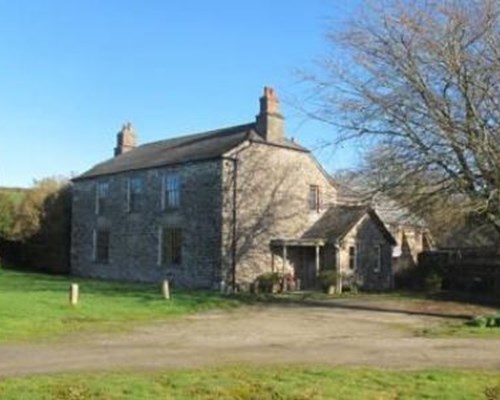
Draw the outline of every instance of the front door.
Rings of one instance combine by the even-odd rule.
[[[296,265],[295,275],[301,282],[301,290],[307,290],[314,289],[316,286],[316,272],[315,253],[315,249],[311,247],[304,247],[300,249],[301,256],[299,261]]]

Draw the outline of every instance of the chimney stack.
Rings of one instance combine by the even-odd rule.
[[[269,87],[265,87],[263,96],[260,99],[260,111],[256,118],[256,130],[266,141],[273,142],[280,142],[284,137],[284,117],[280,114],[279,107],[279,101],[273,88]]]
[[[117,156],[127,152],[131,150],[136,147],[137,143],[136,142],[136,136],[133,128],[130,122],[124,124],[121,130],[117,135],[117,144],[114,150],[114,155]]]

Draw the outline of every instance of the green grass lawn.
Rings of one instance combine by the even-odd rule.
[[[318,293],[280,295],[275,296],[265,295],[256,296],[245,294],[231,297],[221,296],[214,292],[195,292],[173,291],[173,300],[167,301],[161,297],[159,285],[113,283],[94,280],[18,272],[0,269],[0,342],[17,341],[56,337],[61,334],[91,329],[103,331],[131,327],[141,322],[158,320],[200,311],[218,308],[227,309],[234,308],[243,303],[266,302],[304,302],[328,299],[326,295]],[[416,334],[425,336],[500,337],[500,328],[476,328],[467,326],[461,322],[454,322]],[[420,297],[413,297],[396,293],[388,295],[347,295],[364,299],[397,298],[401,301],[408,302],[418,301]],[[71,282],[80,283],[80,303],[75,307],[71,307],[68,302],[68,289]]]
[[[160,285],[111,283],[102,281],[17,272],[0,269],[0,342],[54,337],[54,335],[91,329],[105,330],[122,329],[142,321],[158,320],[209,309],[222,308],[226,309],[238,306],[239,300],[223,297],[213,292],[191,292],[173,291],[172,299],[168,302],[161,297]],[[80,283],[80,303],[76,306],[70,306],[68,300],[68,290],[71,282]]]
[[[417,332],[417,335],[431,338],[434,337],[447,338],[445,337],[466,338],[491,339],[500,339],[500,327],[476,327],[467,325],[465,322],[445,322],[440,325]]]
[[[500,398],[500,373],[473,371],[432,370],[412,372],[370,369],[332,369],[321,367],[233,367],[198,370],[188,370],[148,373],[127,373],[75,374],[31,377],[23,378],[8,378],[0,381],[0,396],[2,400],[32,399],[75,400],[151,399],[246,400],[296,400],[343,399],[350,400],[415,399],[466,400],[475,399],[496,400]]]

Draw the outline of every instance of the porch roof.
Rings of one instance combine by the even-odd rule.
[[[324,246],[326,241],[324,239],[316,238],[300,238],[296,239],[275,239],[271,240],[271,245],[276,246],[286,246],[307,247],[314,247],[318,246],[320,247]]]
[[[389,243],[394,246],[396,242],[377,214],[372,208],[365,206],[337,205],[329,208],[318,221],[311,226],[304,234],[301,239],[322,237],[326,238],[330,241],[338,243],[343,239],[364,216],[368,215],[378,228]]]

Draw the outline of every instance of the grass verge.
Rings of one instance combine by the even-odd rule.
[[[464,322],[444,322],[441,324],[430,328],[426,328],[421,331],[417,332],[417,336],[429,337],[430,338],[436,337],[443,338],[467,338],[490,339],[500,339],[500,328],[480,327],[469,326]]]
[[[266,400],[275,400],[364,399],[435,399],[446,400],[475,399],[496,400],[500,398],[500,374],[491,372],[468,371],[432,370],[412,372],[370,369],[331,369],[319,367],[233,367],[213,369],[173,371],[156,373],[124,373],[83,374],[39,376],[24,378],[10,378],[0,381],[0,397],[4,400],[16,399],[33,400],[37,399],[74,400],[150,399],[247,400],[253,399]]]
[[[60,334],[85,330],[103,330],[124,329],[142,321],[152,321],[217,308],[228,309],[236,307],[241,303],[236,299],[223,297],[214,292],[194,292],[173,291],[172,300],[167,301],[162,298],[159,285],[113,283],[86,279],[53,276],[31,273],[24,273],[0,269],[0,342],[52,337]],[[80,303],[76,306],[70,306],[68,300],[68,290],[70,282],[80,283]]]

